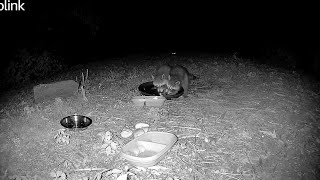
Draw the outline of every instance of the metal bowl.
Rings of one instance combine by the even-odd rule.
[[[89,119],[91,118],[81,115],[73,115],[63,118],[60,122],[60,124],[66,128],[67,128],[71,130],[85,130],[90,124],[91,126],[92,120],[93,119]]]

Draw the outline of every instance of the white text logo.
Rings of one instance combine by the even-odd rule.
[[[18,0],[14,2],[10,2],[10,0],[3,0],[3,2],[0,2],[0,11],[25,11],[24,7],[23,7],[25,3],[20,3],[20,0]]]

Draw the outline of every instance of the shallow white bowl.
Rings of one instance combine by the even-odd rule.
[[[131,99],[133,103],[137,106],[145,106],[143,105],[150,106],[162,106],[166,99],[165,97],[159,96],[136,96]]]
[[[148,167],[156,165],[160,160],[162,160],[165,155],[169,149],[171,149],[177,140],[177,138],[174,134],[163,132],[148,132],[146,133],[141,135],[131,141],[122,148],[121,152],[121,156],[133,165],[141,167]]]

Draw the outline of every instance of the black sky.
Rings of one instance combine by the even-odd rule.
[[[130,4],[123,2],[124,4],[97,3],[91,2],[62,3],[47,1],[26,2],[26,12],[1,12],[1,26],[2,42],[1,55],[9,59],[15,53],[16,49],[26,47],[32,48],[37,47],[51,49],[69,57],[87,57],[93,54],[114,55],[137,50],[151,51],[167,49],[190,51],[198,51],[204,49],[208,51],[216,51],[228,49],[255,53],[259,49],[264,48],[285,47],[303,53],[307,51],[317,49],[319,45],[319,34],[313,17],[294,10],[289,12],[285,9],[263,9],[264,6],[251,7],[243,9],[239,7],[221,7],[216,4],[187,4],[190,6],[183,6],[188,3],[175,5],[167,4]],[[94,36],[90,36],[91,27],[72,15],[72,11],[78,7],[88,14],[97,19],[99,29]]]

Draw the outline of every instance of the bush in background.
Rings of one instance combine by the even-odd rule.
[[[287,48],[264,48],[261,50],[262,58],[264,61],[264,63],[278,67],[286,68],[287,69],[292,70],[297,68],[297,62],[298,60],[296,56],[293,52],[293,51]]]
[[[23,85],[30,83],[34,83],[47,78],[62,70],[65,66],[61,58],[55,56],[47,50],[41,50],[37,49],[31,50],[23,49],[19,49],[17,54],[14,59],[10,62],[8,66],[4,71],[3,77],[5,77],[3,83],[1,84],[7,88],[10,87],[15,87]]]

